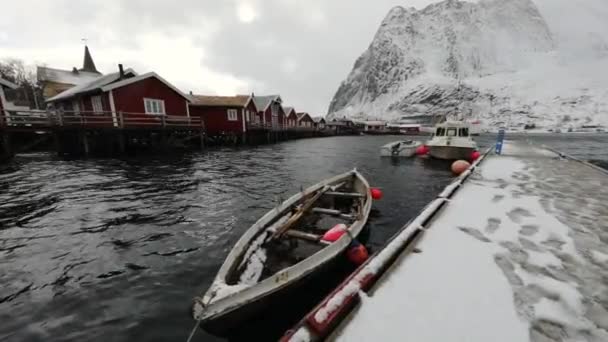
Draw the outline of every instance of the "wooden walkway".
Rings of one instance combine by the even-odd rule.
[[[78,113],[68,112],[33,111],[20,111],[16,112],[6,111],[0,115],[0,130],[12,132],[25,131],[47,131],[71,129],[110,130],[137,129],[199,130],[204,130],[204,122],[198,117],[163,115],[152,115],[143,113],[113,112],[82,112]]]

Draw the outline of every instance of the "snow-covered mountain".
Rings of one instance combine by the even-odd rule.
[[[545,126],[564,126],[597,123],[608,124],[608,78],[605,73],[608,68],[608,44],[601,35],[589,33],[588,50],[573,54],[563,53],[560,43],[532,0],[481,0],[476,3],[448,0],[420,9],[396,7],[391,10],[383,21],[370,46],[356,62],[349,76],[340,86],[330,105],[328,117],[379,118],[390,120],[403,115],[448,114],[458,118],[477,118],[489,125],[521,125],[532,122]]]

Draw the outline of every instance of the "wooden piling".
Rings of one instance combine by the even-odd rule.
[[[83,146],[84,155],[87,156],[89,155],[90,151],[88,136],[86,131],[83,131],[81,134],[81,139]]]
[[[1,154],[7,157],[12,157],[13,155],[10,138],[10,133],[6,132],[3,132],[2,137],[2,151],[4,152]]]

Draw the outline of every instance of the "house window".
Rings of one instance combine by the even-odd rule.
[[[81,111],[80,108],[80,104],[78,100],[74,100],[72,103],[72,106],[74,114],[79,115]]]
[[[103,113],[103,108],[101,96],[93,96],[92,98],[91,96],[92,108],[94,113],[99,114]]]
[[[245,111],[246,122],[250,122],[250,111],[248,110]]]
[[[145,112],[146,114],[159,115],[164,115],[165,113],[165,109],[164,100],[154,99],[144,98]]]
[[[227,111],[227,115],[228,121],[238,121],[237,109],[228,109]]]

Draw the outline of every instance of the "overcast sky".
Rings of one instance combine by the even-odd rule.
[[[196,93],[225,95],[254,92],[258,94],[280,93],[286,105],[294,105],[298,111],[308,111],[316,115],[325,114],[327,107],[339,84],[347,75],[357,57],[366,49],[385,14],[395,5],[419,8],[436,1],[428,0],[173,0],[127,0],[119,1],[97,0],[39,0],[10,0],[2,3],[4,15],[0,24],[0,58],[11,57],[23,59],[28,63],[61,68],[81,67],[83,44],[80,38],[86,38],[99,70],[105,73],[116,71],[118,62],[139,72],[155,71],[184,91],[192,91]],[[562,9],[550,4],[566,0],[534,0],[547,12],[563,13]],[[605,5],[597,15],[601,22],[606,18]],[[577,0],[594,4],[601,4],[607,0]]]

